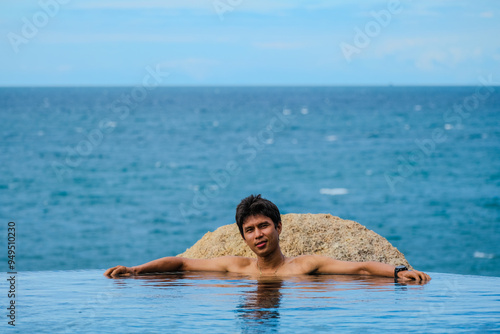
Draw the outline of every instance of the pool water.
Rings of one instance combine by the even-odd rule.
[[[500,330],[500,278],[479,276],[430,273],[433,278],[428,284],[396,283],[392,279],[361,276],[325,275],[291,277],[282,279],[272,278],[253,278],[235,274],[194,272],[162,274],[115,279],[103,277],[104,270],[83,270],[79,271],[52,271],[22,272],[17,274],[16,317],[16,328],[8,328],[10,332],[37,333],[155,333],[174,332],[245,333],[378,332],[384,331],[439,332],[480,332]],[[0,329],[10,327],[4,315]],[[2,294],[3,306],[8,303],[6,294]],[[7,285],[2,281],[2,291],[7,291]]]

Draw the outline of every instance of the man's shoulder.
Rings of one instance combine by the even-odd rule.
[[[243,272],[247,271],[249,266],[255,261],[255,259],[239,256],[224,256],[222,257],[216,258],[213,260],[219,261],[225,267],[227,271],[234,272]]]
[[[324,262],[333,260],[334,259],[326,256],[312,254],[309,254],[305,255],[300,255],[289,259],[289,264],[304,267],[302,268],[307,268],[307,270],[314,270],[319,266],[324,263]]]
[[[314,255],[301,255],[294,257],[287,257],[287,267],[289,272],[295,274],[310,274],[315,272],[318,268],[321,261],[322,256]]]
[[[238,256],[222,256],[224,257],[219,257],[214,259],[225,263],[240,266],[242,267],[250,265],[251,263],[255,261],[256,260],[248,257]]]
[[[300,255],[295,257],[291,257],[290,260],[290,262],[297,263],[302,263],[306,262],[317,261],[323,258],[323,256],[319,255],[310,254],[306,254],[304,255]]]

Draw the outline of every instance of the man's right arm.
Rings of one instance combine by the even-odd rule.
[[[108,277],[130,276],[148,273],[182,271],[219,271],[226,272],[235,266],[239,266],[243,260],[243,258],[228,256],[226,257],[222,257],[210,259],[193,259],[178,257],[165,257],[137,266],[132,267],[116,266],[107,270],[104,275]]]

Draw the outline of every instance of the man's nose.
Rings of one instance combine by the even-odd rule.
[[[256,233],[256,238],[259,238],[263,236],[262,230],[257,228],[255,231]]]

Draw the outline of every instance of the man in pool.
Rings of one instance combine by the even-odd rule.
[[[193,259],[178,257],[164,257],[135,267],[116,266],[107,270],[104,275],[112,278],[150,273],[155,273],[181,271],[208,271],[231,272],[251,275],[270,276],[286,276],[308,274],[350,274],[392,277],[396,279],[407,280],[426,281],[431,279],[428,274],[414,270],[410,271],[404,266],[395,267],[391,265],[378,262],[354,262],[337,260],[329,257],[316,255],[304,255],[296,257],[284,257],[279,244],[279,236],[282,230],[282,225],[279,209],[275,204],[259,196],[251,195],[241,201],[236,210],[236,222],[242,237],[251,250],[257,255],[257,259],[235,256],[227,256],[209,259]]]

